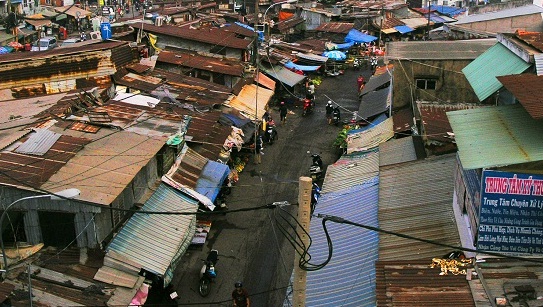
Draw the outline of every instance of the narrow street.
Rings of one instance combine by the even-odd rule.
[[[276,220],[280,209],[270,209],[211,216],[212,225],[210,234],[204,247],[200,249],[189,249],[176,271],[173,283],[179,296],[177,305],[222,306],[232,306],[231,295],[235,281],[242,281],[251,296],[251,306],[282,306],[294,263],[294,249],[278,229]],[[345,71],[345,75],[324,78],[322,83],[316,89],[316,110],[305,117],[301,117],[301,106],[292,110],[295,114],[288,114],[286,124],[280,125],[277,106],[272,106],[271,113],[277,123],[279,139],[272,145],[265,145],[263,151],[262,164],[256,165],[251,160],[240,175],[240,179],[227,199],[229,209],[249,208],[280,201],[296,204],[298,195],[298,181],[300,176],[307,176],[311,160],[309,152],[321,154],[325,166],[336,161],[340,153],[332,144],[341,128],[326,123],[324,106],[329,99],[341,106],[342,120],[351,118],[349,111],[358,110],[359,105],[356,87],[357,76],[361,74],[368,80],[371,74],[369,70],[354,71],[350,69]],[[211,248],[219,250],[219,260],[216,266],[217,274],[216,282],[211,285],[211,294],[203,299],[198,293],[199,271],[208,252]],[[284,208],[295,215],[298,209],[296,205]]]

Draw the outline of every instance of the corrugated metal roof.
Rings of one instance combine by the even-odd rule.
[[[534,120],[520,104],[500,106],[448,112],[447,114],[454,133],[459,152],[460,159],[464,168],[471,169],[510,165],[543,160],[543,144],[540,139],[543,134],[543,126],[540,120]]]
[[[326,63],[328,61],[328,57],[307,53],[297,53],[296,56],[304,60],[314,61],[322,64]]]
[[[271,77],[275,79],[280,82],[292,87],[301,82],[305,80],[305,76],[295,73],[283,67],[279,66],[275,66],[269,69],[263,67],[261,70]]]
[[[461,70],[462,71],[481,102],[502,87],[501,83],[495,78],[498,76],[517,74],[521,73],[531,66],[511,51],[501,43],[497,43]]]
[[[531,286],[535,293],[535,297],[539,297],[543,290],[543,266],[539,263],[506,258],[495,258],[485,257],[483,261],[479,261],[475,264],[479,278],[471,281],[472,284],[478,283],[480,291],[488,301],[493,302],[499,297],[505,297],[510,305],[522,305],[516,302],[525,302],[527,306],[540,304],[540,299],[524,299],[522,294],[517,287],[522,286]],[[484,290],[479,284],[484,281]],[[539,260],[541,258],[534,258]]]
[[[396,139],[391,139],[379,145],[379,166],[384,166],[388,165],[395,164],[417,160],[417,157],[413,141],[413,136]]]
[[[539,53],[541,54],[534,54],[534,58],[536,69],[536,74],[539,76],[543,75],[543,53]]]
[[[362,96],[377,89],[378,88],[385,85],[391,81],[392,76],[391,71],[386,71],[385,73],[377,75],[372,75],[366,84],[363,90],[361,91],[360,96]]]
[[[263,86],[275,92],[276,82],[272,80],[272,79],[260,72],[259,72],[257,76],[256,75],[255,80],[258,84]]]
[[[202,70],[240,77],[243,75],[244,68],[240,61],[235,60],[212,57],[205,56],[194,53],[183,52],[161,51],[158,56],[157,62],[160,62],[172,64],[184,67],[194,68]]]
[[[41,187],[47,190],[58,190],[75,187],[81,190],[80,200],[108,206],[114,201],[133,180],[136,174],[140,172],[156,155],[165,144],[165,138],[153,138],[124,131],[119,131],[103,138],[94,140],[77,153],[70,153],[71,159],[67,159],[62,165]]]
[[[427,27],[428,25],[428,19],[423,17],[417,17],[415,18],[410,18],[400,19],[405,25],[412,29],[415,29],[421,27]],[[429,24],[433,25],[433,22]]]
[[[472,23],[499,19],[508,18],[527,15],[532,15],[536,14],[541,15],[543,12],[543,8],[539,6],[535,5],[525,5],[527,6],[518,7],[491,12],[480,14],[469,15],[462,18],[458,21],[454,23],[456,25]]]
[[[49,189],[44,184],[81,150],[91,140],[62,135],[44,155],[40,156],[34,156],[23,154],[17,154],[7,150],[0,153],[0,183],[6,185],[22,186],[22,182],[33,187],[40,187],[50,190],[61,190],[54,188]],[[76,186],[69,186],[65,188],[72,188]]]
[[[178,256],[183,255],[193,237],[196,218],[196,215],[180,215],[148,214],[136,212],[113,239],[106,250],[106,257],[112,257],[111,252],[115,253],[116,260],[144,269],[160,276],[165,276]],[[199,202],[162,183],[145,203],[141,210],[159,212],[197,212]]]
[[[393,125],[392,117],[388,119],[374,127],[356,134],[352,134],[347,137],[347,145],[348,143],[347,153],[351,154],[350,153],[358,151],[363,151],[371,149],[375,147],[379,146],[379,144],[386,141],[394,136]]]
[[[456,159],[454,154],[439,156],[433,156],[424,160],[386,166],[380,168],[379,202],[379,224],[382,229],[419,238],[456,246],[462,246],[456,224],[453,209],[454,178],[453,173]],[[392,235],[381,233],[379,244],[379,260],[389,260],[426,259],[430,262],[433,257],[440,257],[450,251],[450,248],[434,245]]]
[[[208,161],[209,160],[187,146],[184,147],[176,162],[168,172],[168,176],[174,181],[179,184],[184,185],[192,189],[195,189],[198,180],[205,166]]]
[[[252,44],[252,40],[247,40],[243,38],[238,38],[238,32],[241,27],[234,24],[237,28],[231,28],[232,25],[219,28],[220,27],[203,27],[200,29],[191,27],[190,25],[179,26],[169,25],[156,26],[151,24],[137,23],[133,23],[132,26],[137,29],[144,29],[145,32],[149,32],[158,35],[160,40],[160,36],[163,35],[194,41],[211,44],[213,45],[245,50]]]
[[[409,107],[408,108],[404,108],[395,112],[392,117],[393,120],[394,130],[395,133],[403,133],[406,131],[411,131],[411,127],[415,125],[414,120],[413,110]],[[410,136],[411,132],[409,132]]]
[[[269,102],[274,93],[274,91],[268,89],[263,87],[258,86],[254,84],[249,84],[244,86],[239,94],[229,102],[226,105],[235,109],[239,111],[249,118],[252,119],[260,119],[265,113]]]
[[[17,153],[34,155],[43,156],[54,144],[62,135],[46,129],[37,129],[34,133],[30,135],[28,139],[15,150]]]
[[[497,78],[506,89],[513,94],[531,116],[535,119],[543,119],[543,90],[543,76],[541,76],[530,74],[521,74],[519,75],[499,76]]]
[[[466,59],[471,60],[476,58],[487,50],[492,46],[496,44],[496,39],[474,39],[470,40],[440,41],[419,41],[391,42],[387,43],[385,58],[393,60],[416,60],[420,59],[437,60],[443,60]]]
[[[480,107],[473,104],[449,104],[435,103],[417,102],[417,106],[421,117],[424,128],[424,134],[427,139],[437,141],[443,143],[452,143],[455,139],[451,137],[446,133],[453,133],[448,119],[446,113],[450,111],[470,109]]]
[[[360,104],[358,111],[358,115],[362,118],[366,119],[384,112],[387,111],[389,105],[388,103],[389,99],[388,99],[392,92],[392,87],[387,87],[382,89],[375,91],[370,92],[363,96],[362,96]]]
[[[306,297],[305,306],[351,306],[355,307],[375,306],[375,262],[377,258],[378,234],[366,229],[349,225],[327,222],[327,228],[333,243],[333,254],[330,262],[320,270],[307,272]],[[378,227],[377,214],[378,177],[374,177],[365,183],[336,192],[324,194],[319,201],[315,210],[315,214],[336,215],[357,223]],[[317,264],[322,262],[328,257],[328,246],[320,218],[312,218],[310,224],[310,233],[312,244],[309,250],[311,257],[311,263]]]
[[[376,264],[377,286],[377,306],[411,306],[424,307],[447,306],[460,306],[464,307],[475,306],[474,300],[467,280],[465,275],[455,275],[451,274],[440,276],[440,268],[430,268],[431,259],[427,260],[393,261],[378,261]]]
[[[324,32],[337,33],[347,34],[354,27],[354,23],[336,22],[329,22],[327,23],[323,23],[318,26],[315,30],[316,31]]]
[[[367,152],[369,153],[360,154],[344,155],[337,161],[333,164],[327,167],[326,174],[322,187],[322,194],[334,192],[351,187],[355,185],[360,184],[378,175],[379,171],[379,151]]]

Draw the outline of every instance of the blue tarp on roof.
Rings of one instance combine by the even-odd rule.
[[[336,47],[338,50],[347,49],[351,48],[355,43],[354,41],[350,41],[352,42],[348,42],[341,44],[336,44]]]
[[[345,42],[366,43],[372,42],[373,41],[377,39],[378,38],[361,32],[355,29],[351,29],[345,38]]]
[[[230,173],[230,170],[228,166],[224,164],[209,160],[204,167],[201,173],[199,178],[196,183],[195,191],[209,198],[213,202],[214,202],[221,188],[224,181]]]
[[[437,12],[450,17],[454,17],[465,12],[467,10],[464,8],[455,7],[440,5],[431,5],[430,8],[431,11],[437,11]]]
[[[403,34],[414,31],[413,29],[408,26],[404,25],[402,26],[395,26],[394,29],[395,29],[402,34]]]
[[[333,255],[330,262],[320,270],[307,272],[306,296],[305,306],[334,306],[355,307],[376,306],[376,301],[375,287],[376,281],[375,263],[378,259],[378,246],[379,236],[377,232],[363,228],[345,224],[340,224],[327,221],[326,226],[333,243]],[[315,214],[332,215],[345,218],[356,223],[378,227],[378,189],[379,177],[375,176],[364,183],[334,192],[330,192],[322,195],[318,202]],[[311,256],[311,263],[318,264],[326,260],[329,250],[321,218],[312,218],[310,222],[310,235],[313,243],[309,249]]]
[[[285,66],[286,68],[299,70],[304,71],[315,71],[319,69],[321,67],[319,66],[307,66],[294,64],[292,61],[290,61],[285,64]]]
[[[374,127],[379,124],[383,122],[388,118],[386,114],[382,114],[380,115],[367,125],[363,127],[362,128],[349,130],[347,133],[349,134],[353,134],[361,132],[369,129]]]
[[[235,24],[246,29],[250,30],[254,32],[256,32],[254,28],[250,26],[239,22],[235,22]],[[264,33],[262,31],[258,31],[259,42],[260,41],[264,41]]]

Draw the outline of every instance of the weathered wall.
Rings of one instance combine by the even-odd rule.
[[[475,30],[496,33],[513,33],[517,30],[535,31],[538,32],[543,31],[543,23],[541,14],[534,14],[530,15],[520,16],[515,17],[498,19],[494,20],[484,21],[467,24],[462,24],[462,26]]]
[[[393,110],[411,104],[412,99],[416,100],[442,102],[447,103],[480,103],[473,90],[461,70],[471,62],[471,60],[415,60],[411,61],[404,60],[400,61],[394,61],[393,85]],[[435,90],[424,90],[415,88],[415,78],[435,78],[437,82]]]

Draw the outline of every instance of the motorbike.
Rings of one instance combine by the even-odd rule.
[[[321,189],[318,185],[318,184],[313,182],[312,186],[311,197],[311,213],[312,215],[314,211],[319,198],[320,197]]]
[[[266,129],[264,135],[264,141],[266,144],[273,145],[274,141],[278,139],[278,134],[274,123],[273,120],[267,123]]]
[[[304,116],[312,112],[314,107],[314,100],[308,97],[307,96],[304,100],[303,98],[303,109],[302,116]]]
[[[321,179],[322,174],[323,170],[323,165],[322,160],[319,154],[313,154],[311,155],[312,161],[312,163],[309,169],[310,176],[313,181],[317,181],[317,180]]]
[[[355,70],[359,70],[361,68],[362,64],[362,60],[358,58],[355,58],[353,64],[354,71]]]
[[[335,106],[332,112],[332,120],[333,124],[337,126],[340,122],[340,111],[338,106]]]
[[[199,289],[199,293],[202,297],[206,297],[210,292],[210,286],[216,277],[217,273],[215,269],[215,266],[218,260],[218,250],[212,249],[209,253],[204,263],[200,271]]]

